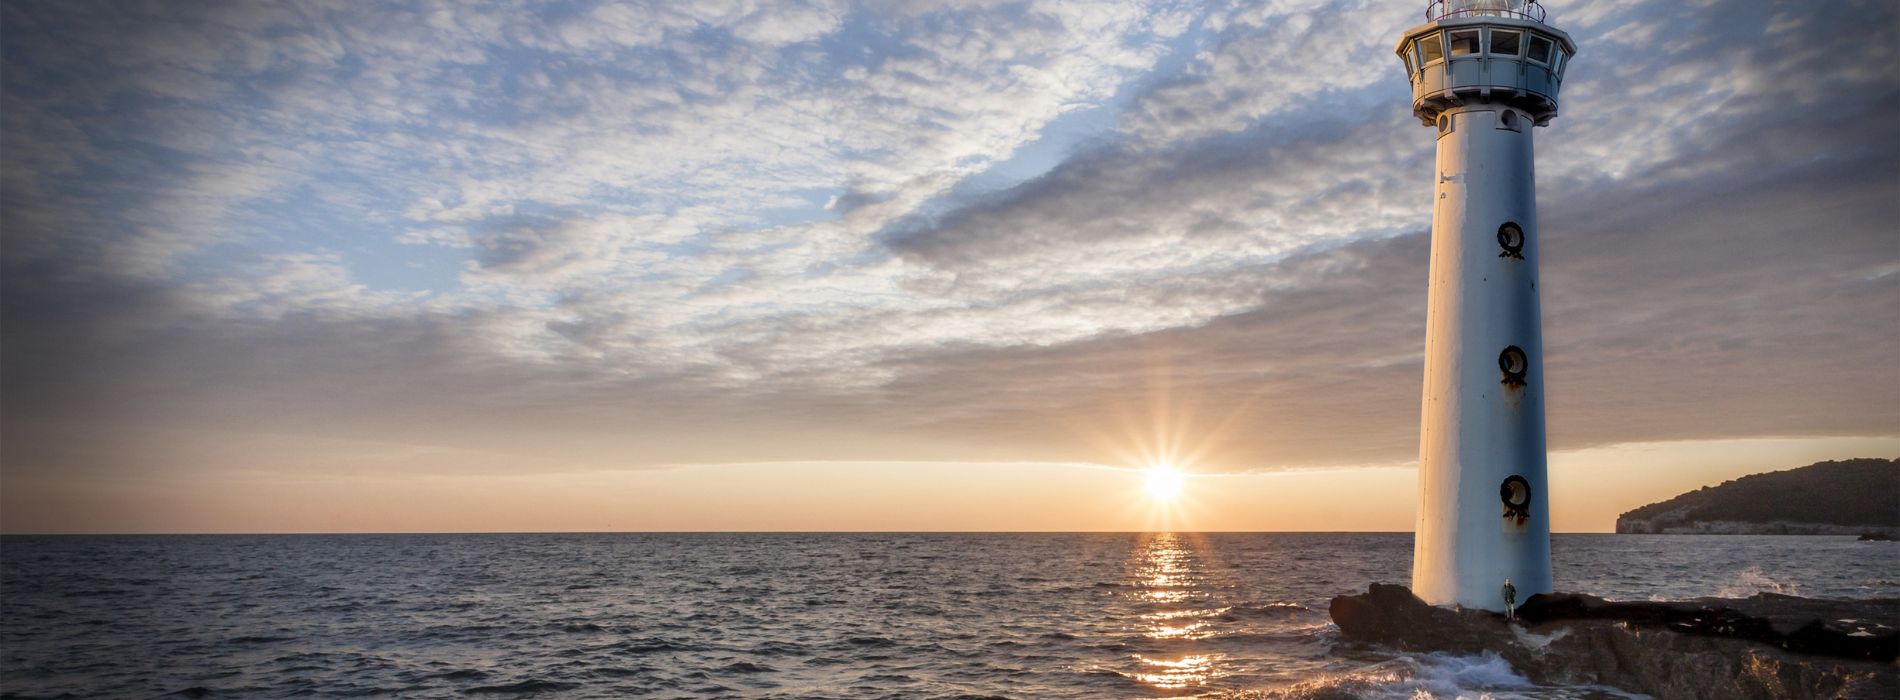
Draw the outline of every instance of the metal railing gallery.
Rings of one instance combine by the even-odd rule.
[[[1506,17],[1544,23],[1546,14],[1544,7],[1535,0],[1441,0],[1431,0],[1424,14],[1428,22],[1453,17]]]

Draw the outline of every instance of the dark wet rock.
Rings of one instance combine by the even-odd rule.
[[[1900,679],[1894,661],[1900,649],[1900,600],[1828,601],[1762,593],[1747,599],[1701,599],[1677,602],[1613,602],[1582,594],[1535,595],[1520,608],[1520,622],[1512,624],[1496,613],[1429,606],[1401,586],[1374,584],[1366,594],[1335,597],[1330,612],[1345,640],[1413,651],[1435,651],[1465,654],[1496,652],[1534,682],[1557,684],[1598,684],[1669,699],[1900,698]]]
[[[1373,641],[1407,651],[1439,651],[1463,654],[1476,654],[1492,648],[1499,637],[1509,635],[1508,627],[1501,617],[1483,617],[1450,609],[1428,605],[1403,586],[1373,583],[1365,595],[1334,597],[1329,608],[1332,619],[1345,637]]]
[[[1900,599],[1845,601],[1812,599],[1761,592],[1747,599],[1708,598],[1676,602],[1613,602],[1582,594],[1547,594],[1531,596],[1519,610],[1519,616],[1530,625],[1568,620],[1614,620],[1647,627],[1661,627],[1680,633],[1751,640],[1799,653],[1841,658],[1893,662],[1900,651]]]

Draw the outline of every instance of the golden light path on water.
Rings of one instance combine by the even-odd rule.
[[[1204,590],[1206,568],[1190,539],[1175,533],[1154,533],[1146,538],[1131,561],[1131,574],[1136,581],[1138,593],[1153,610],[1139,616],[1143,636],[1155,640],[1201,640],[1212,635],[1210,618],[1224,614],[1229,608],[1197,605],[1208,601]],[[1184,690],[1204,686],[1225,674],[1221,665],[1226,655],[1218,653],[1190,653],[1168,657],[1135,655],[1140,667],[1131,674],[1138,681],[1164,691]]]
[[[1197,647],[1214,636],[1216,619],[1232,610],[1212,594],[1208,573],[1215,570],[1212,550],[1196,536],[1179,534],[1173,530],[1196,530],[1194,515],[1200,504],[1195,499],[1196,465],[1218,451],[1228,433],[1239,428],[1243,410],[1237,408],[1210,424],[1197,420],[1193,397],[1176,397],[1170,363],[1166,357],[1155,357],[1147,370],[1146,404],[1121,413],[1114,427],[1087,431],[1095,443],[1124,464],[1141,465],[1138,498],[1131,498],[1131,506],[1145,511],[1148,533],[1130,558],[1130,576],[1139,603],[1148,610],[1138,618],[1139,633],[1148,640],[1184,647],[1179,654],[1134,654],[1135,667],[1130,674],[1133,679],[1175,697],[1195,697],[1212,682],[1230,674],[1225,653]],[[1259,398],[1255,393],[1241,402],[1243,408]]]

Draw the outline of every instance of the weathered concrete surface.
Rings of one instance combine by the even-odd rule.
[[[1765,594],[1746,599],[1708,599],[1663,603],[1620,603],[1574,594],[1539,595],[1526,600],[1519,623],[1510,623],[1497,613],[1430,607],[1402,586],[1373,584],[1367,594],[1335,597],[1330,608],[1345,640],[1413,651],[1438,651],[1465,654],[1496,652],[1536,683],[1599,684],[1667,699],[1900,698],[1900,675],[1894,657],[1900,649],[1900,600],[1829,601]]]

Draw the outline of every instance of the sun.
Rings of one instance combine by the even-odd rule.
[[[1174,500],[1182,494],[1184,475],[1171,465],[1161,464],[1147,469],[1144,487],[1149,497],[1157,501],[1169,502]]]

